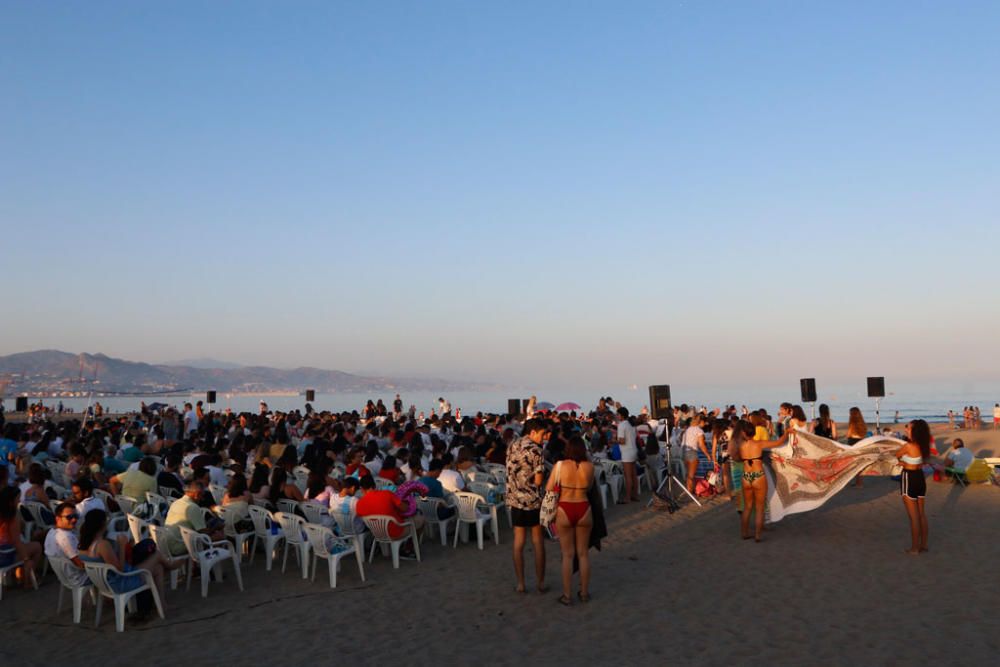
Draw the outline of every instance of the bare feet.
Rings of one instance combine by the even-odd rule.
[[[550,589],[550,587],[549,587],[542,582],[538,584],[537,589],[538,593],[542,594],[547,593]]]
[[[912,549],[904,550],[904,553],[911,555],[919,555],[920,551],[919,549],[914,549],[910,548]]]

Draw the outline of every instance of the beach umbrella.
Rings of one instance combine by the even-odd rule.
[[[555,408],[554,404],[544,401],[536,403],[535,408],[536,411],[550,411]]]
[[[558,412],[562,412],[579,411],[581,408],[581,406],[573,402],[565,402],[556,407],[555,410]]]

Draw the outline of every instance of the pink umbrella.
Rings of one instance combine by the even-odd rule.
[[[577,411],[581,409],[581,406],[575,403],[571,402],[565,402],[556,407],[555,410],[558,412],[564,412]]]

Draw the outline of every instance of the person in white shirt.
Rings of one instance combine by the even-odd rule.
[[[638,456],[637,435],[635,426],[631,424],[627,407],[618,407],[617,412],[619,418],[616,437],[619,447],[624,474],[625,492],[625,498],[622,503],[639,500],[637,478],[636,463]]]
[[[450,467],[453,462],[453,458],[451,454],[446,454],[441,458],[445,466],[442,470],[438,479],[446,490],[452,492],[463,491],[465,488],[465,483],[461,474]]]
[[[102,499],[93,496],[93,485],[90,479],[82,476],[81,478],[73,482],[72,489],[73,495],[76,502],[76,509],[79,515],[79,520],[81,523],[88,512],[94,509],[98,509],[107,512],[107,507]]]
[[[1000,403],[996,403],[993,410],[993,429],[996,430],[1000,427]]]
[[[967,468],[971,465],[975,458],[974,454],[970,450],[965,447],[962,439],[957,438],[952,441],[952,448],[945,454],[944,458],[947,466],[959,472],[965,472]]]
[[[79,558],[78,538],[74,530],[80,518],[78,511],[70,502],[58,503],[54,510],[55,520],[55,528],[49,531],[44,542],[44,552],[47,557],[59,557],[67,559],[80,569],[71,571],[71,579],[74,584],[82,585],[89,580],[85,572],[83,561]]]

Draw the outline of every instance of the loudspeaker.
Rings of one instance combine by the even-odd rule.
[[[206,396],[206,402],[209,404],[216,404],[217,392],[214,390],[208,390]]]
[[[27,396],[16,396],[16,401],[15,412],[28,412],[28,405],[29,401]]]
[[[521,412],[521,403],[520,399],[508,399],[508,404],[507,415],[519,415]]]
[[[306,398],[306,402],[310,403],[315,402],[315,390],[310,389],[305,391]]]
[[[885,397],[885,390],[884,377],[867,377],[867,383],[868,397],[877,398]]]
[[[669,385],[649,386],[650,415],[654,419],[667,419],[668,415],[671,411],[671,404],[670,389]]]
[[[817,400],[816,383],[814,378],[805,378],[800,379],[801,399],[803,403],[815,403]]]

